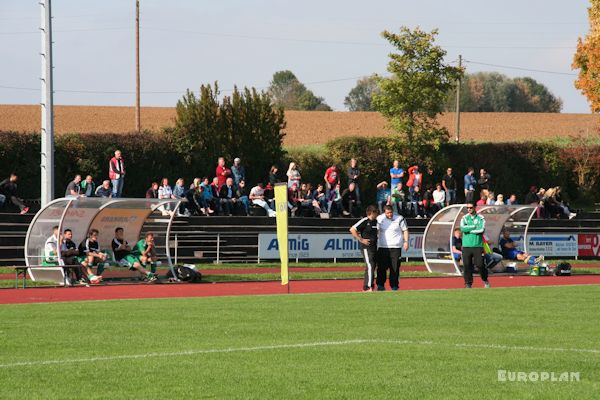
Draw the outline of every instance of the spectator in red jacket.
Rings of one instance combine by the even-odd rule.
[[[324,176],[326,192],[327,193],[338,184],[340,183],[340,173],[336,165],[332,164],[325,172]]]
[[[407,183],[408,188],[411,195],[414,193],[414,188],[418,186],[419,188],[422,184],[422,175],[419,171],[419,167],[415,165],[408,168],[408,172],[409,176]]]
[[[114,157],[110,159],[109,166],[109,178],[112,184],[113,193],[112,197],[117,198],[122,197],[122,193],[124,184],[125,170],[125,166],[121,151],[116,149]]]
[[[225,184],[228,177],[232,175],[231,169],[227,168],[225,165],[225,160],[223,157],[219,157],[218,162],[218,164],[216,168],[216,176],[218,179],[218,185],[219,187]]]

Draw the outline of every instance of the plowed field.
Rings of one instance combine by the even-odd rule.
[[[539,140],[572,135],[597,129],[600,121],[597,116],[586,114],[495,113],[462,113],[461,118],[461,140],[505,142],[510,141]],[[367,136],[381,136],[389,133],[385,126],[385,120],[379,113],[365,112],[310,112],[288,111],[286,115],[287,123],[285,145],[322,144],[335,137],[354,135]],[[57,133],[74,132],[88,133],[93,132],[128,132],[134,130],[134,109],[129,107],[84,106],[55,106],[55,128]],[[0,105],[0,130],[33,131],[39,130],[40,118],[39,106],[31,105]],[[142,112],[142,127],[153,131],[165,126],[173,125],[176,109],[163,107],[143,107]],[[440,121],[453,135],[454,129],[454,114],[447,114],[440,117]]]

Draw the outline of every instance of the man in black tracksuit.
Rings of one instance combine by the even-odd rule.
[[[377,223],[378,209],[376,206],[370,205],[365,212],[367,216],[363,218],[350,228],[351,233],[361,244],[361,251],[366,263],[363,286],[363,291],[373,291],[375,269],[376,265],[377,245]]]

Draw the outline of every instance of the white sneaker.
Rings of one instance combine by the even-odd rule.
[[[487,288],[491,288],[491,286],[489,282],[490,281],[485,281],[484,283],[484,287]]]
[[[418,216],[417,214],[416,219],[422,219],[422,218],[419,214]]]
[[[577,214],[575,213],[570,213],[569,215],[569,219],[574,219],[572,218],[576,217]]]

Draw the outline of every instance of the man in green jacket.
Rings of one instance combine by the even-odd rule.
[[[488,280],[488,271],[483,265],[483,235],[485,231],[485,219],[477,213],[473,203],[467,203],[467,214],[463,216],[460,222],[460,229],[463,234],[462,243],[462,255],[463,259],[465,287],[472,288],[474,265],[478,268],[485,287],[490,288]]]

